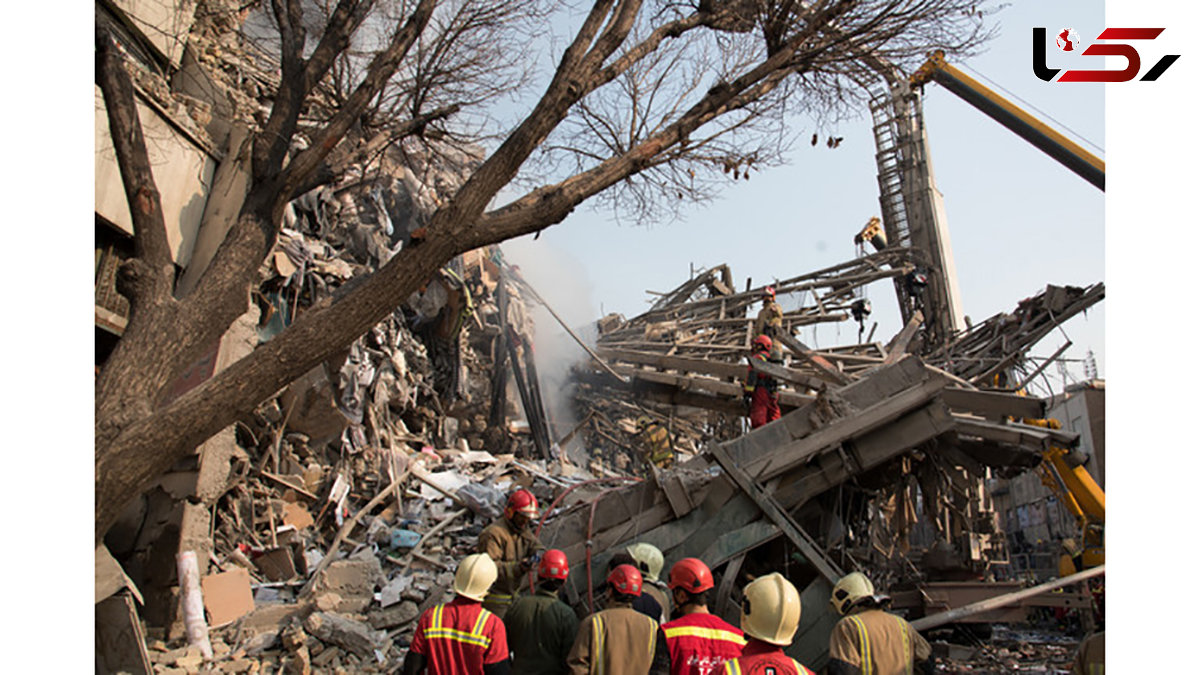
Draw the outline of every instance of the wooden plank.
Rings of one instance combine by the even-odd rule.
[[[795,354],[816,368],[819,376],[836,384],[843,385],[848,383],[852,380],[841,372],[822,356],[816,354],[793,336],[785,333],[778,336],[779,340]]]
[[[909,344],[919,328],[924,319],[923,313],[918,309],[914,313],[905,326],[889,343],[886,349],[888,354],[884,361],[885,364],[895,363],[905,354]]]
[[[1076,447],[1080,437],[1078,433],[1049,429],[1016,423],[1001,424],[955,414],[956,428],[960,434],[978,436],[991,441],[1034,448],[1048,449],[1049,442],[1068,447]]]
[[[798,371],[777,364],[755,359],[749,360],[750,366],[758,373],[818,391],[824,391],[827,385],[825,381],[807,375]]]
[[[1040,374],[1048,365],[1054,361],[1074,343],[1069,340],[1058,349],[1040,365],[1023,379],[1015,388],[1018,390],[1022,390]]]
[[[952,410],[968,412],[992,419],[1007,416],[1038,419],[1045,417],[1046,401],[1040,398],[1019,396],[1008,392],[980,390],[972,390],[949,387],[942,392],[942,398]]]
[[[730,560],[722,575],[722,579],[712,606],[714,613],[720,616],[733,616],[738,614],[740,609],[731,596],[746,555],[742,552]]]
[[[834,562],[828,558],[816,543],[782,508],[778,503],[762,490],[746,472],[736,465],[720,445],[714,445],[707,451],[713,456],[739,488],[754,501],[766,516],[777,525],[816,570],[833,584],[844,575]]]

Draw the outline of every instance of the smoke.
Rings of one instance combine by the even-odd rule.
[[[535,240],[529,236],[503,243],[502,251],[506,260],[518,268],[521,276],[554,311],[591,348],[595,348],[597,308],[592,299],[592,286],[580,261],[544,240]],[[543,402],[551,425],[550,434],[553,443],[572,431],[579,422],[573,403],[573,386],[570,376],[571,367],[590,358],[588,354],[549,312],[532,298],[526,296],[526,304],[535,323],[534,349]],[[565,447],[571,461],[578,466],[586,466],[589,457],[577,438]]]

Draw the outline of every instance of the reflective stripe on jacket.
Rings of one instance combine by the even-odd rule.
[[[595,613],[583,620],[568,659],[569,672],[573,675],[645,675],[649,673],[654,654],[658,622],[635,610],[627,603],[616,603],[609,608]]]
[[[852,667],[860,669],[862,675],[911,675],[915,662],[927,660],[931,653],[931,647],[909,623],[902,618],[878,609],[870,609],[847,615],[836,624],[830,638],[830,658],[839,660]]]
[[[741,655],[746,642],[741,631],[713,614],[691,613],[662,625],[662,630],[670,660],[670,675],[708,675],[716,671],[718,666]]]
[[[482,674],[484,665],[508,660],[508,647],[504,625],[499,618],[482,607],[479,602],[457,596],[454,601],[437,605],[421,615],[410,650],[427,658],[426,670],[431,675],[451,675]]]

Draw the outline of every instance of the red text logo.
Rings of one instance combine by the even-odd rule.
[[[1121,70],[1067,70],[1055,80],[1061,69],[1049,68],[1046,63],[1047,33],[1045,27],[1033,27],[1033,69],[1036,76],[1047,82],[1126,82],[1135,79],[1141,70],[1141,56],[1133,45],[1116,42],[1110,43],[1093,43],[1079,53],[1084,56],[1120,56],[1126,58],[1126,67]],[[1163,32],[1165,28],[1107,28],[1095,39],[1116,41],[1153,40]],[[1139,81],[1155,81],[1178,59],[1180,55],[1166,55],[1161,58],[1141,77]],[[1079,45],[1073,29],[1064,29],[1056,34],[1056,42],[1062,51],[1075,51]]]

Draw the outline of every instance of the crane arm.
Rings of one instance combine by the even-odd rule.
[[[984,85],[947,62],[942,51],[938,50],[931,53],[928,59],[910,78],[912,86],[920,86],[931,80],[937,82],[968,103],[1026,140],[1101,190],[1105,190],[1105,162]]]

